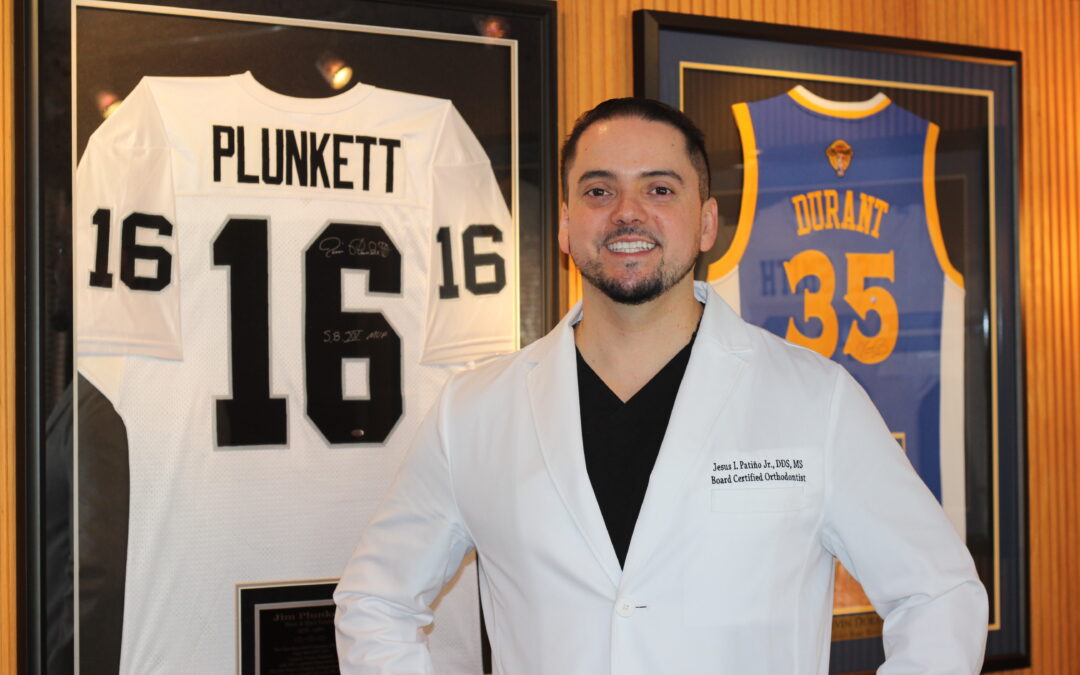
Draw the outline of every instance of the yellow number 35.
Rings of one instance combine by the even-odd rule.
[[[869,336],[861,331],[857,322],[853,320],[843,348],[844,353],[863,363],[871,364],[880,363],[889,357],[896,345],[899,329],[899,315],[895,298],[882,286],[865,286],[866,278],[883,278],[894,283],[894,250],[887,253],[847,253],[847,291],[842,298],[864,321],[870,311],[877,313],[880,319],[880,328],[877,334]],[[796,327],[794,318],[789,318],[785,337],[788,341],[808,347],[827,357],[832,357],[838,343],[839,325],[836,312],[832,304],[836,283],[834,265],[822,251],[810,249],[801,252],[783,264],[790,289],[793,294],[799,282],[809,276],[817,277],[820,283],[817,291],[804,290],[803,321],[818,319],[822,324],[822,331],[818,337],[807,336]]]

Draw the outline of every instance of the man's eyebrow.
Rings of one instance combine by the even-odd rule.
[[[579,184],[596,179],[603,179],[612,180],[616,177],[612,171],[598,169],[584,172],[579,178],[577,182]],[[647,178],[668,177],[673,179],[680,183],[684,183],[682,176],[674,170],[658,169],[641,172],[640,177]]]
[[[654,170],[650,171],[642,172],[641,176],[645,178],[668,177],[673,179],[680,183],[684,182],[680,174],[672,170]]]
[[[583,173],[579,178],[577,182],[579,184],[596,179],[604,179],[611,180],[615,177],[613,172],[605,170],[591,170]]]

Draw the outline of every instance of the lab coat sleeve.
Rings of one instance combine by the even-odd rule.
[[[980,672],[987,634],[988,604],[986,590],[978,578],[971,556],[932,494],[920,480],[863,389],[845,372],[840,372],[835,386],[826,451],[826,481],[823,532],[825,545],[860,582],[884,622],[883,637],[886,661],[878,670],[878,675],[909,673],[952,675]]]
[[[438,403],[426,418],[388,494],[365,529],[335,591],[337,647],[342,674],[356,675],[429,674],[434,671],[422,628],[434,620],[430,606],[444,585],[450,580],[473,545],[456,506],[451,483],[449,463],[440,426],[441,411]]]

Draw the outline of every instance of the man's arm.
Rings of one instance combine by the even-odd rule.
[[[440,423],[440,403],[426,417],[388,495],[363,533],[335,592],[338,655],[343,674],[426,674],[434,672],[422,628],[432,622],[431,603],[456,571],[463,557],[474,547],[455,504]]]
[[[885,663],[878,671],[879,675],[898,673],[948,674],[979,673],[984,655],[988,608],[986,590],[977,575],[971,556],[934,497],[912,468],[864,391],[844,372],[838,376],[831,413],[824,528],[825,544],[860,582],[884,622]]]

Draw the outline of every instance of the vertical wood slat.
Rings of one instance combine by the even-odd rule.
[[[576,37],[560,44],[560,59],[566,66],[559,84],[563,133],[580,113],[604,99],[632,94],[631,11],[643,8],[968,44],[1023,51],[1020,172],[1019,278],[1025,352],[1031,604],[1033,668],[1010,672],[1014,675],[1080,673],[1080,499],[1075,488],[1080,474],[1080,303],[1080,114],[1080,10],[1080,0],[949,0],[882,0],[872,3],[853,0],[558,0],[562,30]],[[581,292],[571,276],[565,289],[568,302],[576,299]],[[597,23],[596,4],[605,6],[601,24]],[[604,70],[604,77],[587,76],[594,69]]]
[[[1057,647],[1050,641],[1047,626],[1058,624],[1053,605],[1044,602],[1034,580],[1039,579],[1041,585],[1058,586],[1052,575],[1054,555],[1049,554],[1043,533],[1049,525],[1036,529],[1035,523],[1048,523],[1053,507],[1036,496],[1036,490],[1047,490],[1045,456],[1034,452],[1036,435],[1049,446],[1060,445],[1050,435],[1048,411],[1044,406],[1033,406],[1031,402],[1054,400],[1052,393],[1054,381],[1048,341],[1051,336],[1046,330],[1045,321],[1049,315],[1043,301],[1054,291],[1050,279],[1051,267],[1048,263],[1029,274],[1025,280],[1030,283],[1026,309],[1025,337],[1029,345],[1029,435],[1029,485],[1032,491],[1030,503],[1031,525],[1032,621],[1033,650],[1039,656],[1036,666],[1049,672],[1057,659]],[[1027,235],[1021,243],[1029,245],[1025,256],[1047,261],[1053,254],[1048,237],[1037,236],[1045,220],[1044,210],[1049,207],[1050,193],[1044,166],[1028,162],[1029,152],[1024,148],[1021,201],[1026,203],[1031,218],[1028,222]],[[1024,123],[1024,141],[1037,136],[1036,131],[1045,127],[1046,89],[1045,82],[1046,54],[1029,54],[1025,64],[1025,112],[1031,111]],[[1043,31],[1045,24],[1041,5],[1024,27],[1026,31]],[[1039,352],[1033,352],[1031,340],[1039,340]]]
[[[1080,125],[1076,117],[1080,79],[1080,49],[1076,44],[1076,31],[1080,29],[1080,3],[1073,1],[1061,9],[1063,17],[1056,42],[1070,47],[1062,54],[1060,87],[1069,94],[1060,111],[1064,129],[1062,158],[1065,164],[1062,181],[1062,194],[1067,200],[1061,212],[1062,217],[1059,226],[1068,239],[1061,255],[1067,264],[1065,279],[1066,296],[1062,308],[1062,326],[1075,328],[1080,325],[1080,236],[1077,219],[1080,211],[1080,197],[1077,193],[1080,171]],[[1080,357],[1075,353],[1077,333],[1067,335],[1066,350],[1068,357],[1066,368],[1060,375],[1071,385],[1063,401],[1074,403],[1071,410],[1064,410],[1062,417],[1067,424],[1065,445],[1073,450],[1058,453],[1069,462],[1062,474],[1071,479],[1064,487],[1065,494],[1076,494],[1076,476],[1080,469],[1080,458],[1075,451],[1075,440],[1080,437],[1080,422],[1077,418],[1080,396]],[[1080,585],[1077,581],[1080,570],[1080,545],[1077,541],[1080,537],[1080,498],[1064,502],[1060,521],[1065,525],[1064,540],[1071,544],[1066,554],[1069,566],[1063,579],[1062,598],[1065,607],[1076,607],[1080,600]],[[1076,659],[1080,659],[1080,647],[1074,646],[1071,667],[1076,668]]]
[[[17,668],[17,585],[16,518],[15,370],[14,351],[16,329],[15,324],[14,279],[15,256],[13,247],[15,233],[14,212],[14,48],[13,4],[11,0],[0,0],[0,337],[4,341],[0,351],[0,673],[15,673]]]

